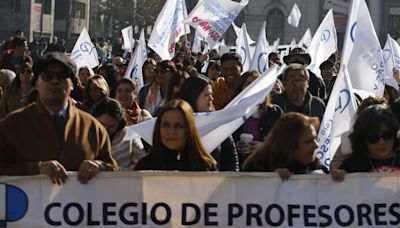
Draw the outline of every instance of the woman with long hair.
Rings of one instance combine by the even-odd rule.
[[[277,172],[283,180],[289,179],[291,173],[298,174],[305,174],[313,172],[322,172],[327,173],[328,171],[314,154],[315,150],[318,146],[317,142],[316,142],[317,130],[319,126],[319,119],[314,117],[309,117],[299,113],[292,112],[283,115],[275,124],[272,128],[271,132],[263,142],[261,147],[247,158],[244,164],[243,171],[262,172]]]
[[[190,171],[211,171],[216,170],[216,162],[213,158],[205,149],[201,141],[201,138],[195,124],[194,114],[191,107],[186,101],[180,100],[173,100],[166,103],[160,110],[155,126],[153,134],[153,146],[149,154],[144,157],[140,160],[135,168],[137,170],[167,170]]]
[[[400,172],[400,162],[399,147],[400,143],[399,136],[400,125],[396,118],[391,111],[386,105],[373,105],[360,112],[354,124],[353,129],[349,136],[351,144],[352,154],[342,162],[338,170],[332,170],[331,173],[333,179],[337,181],[342,181],[346,172]]]
[[[93,109],[94,106],[110,95],[110,90],[108,85],[106,81],[102,75],[96,75],[94,76],[89,78],[83,94],[84,100],[83,104],[79,106],[79,108],[87,112],[91,113]]]
[[[195,112],[211,112],[215,110],[213,104],[213,93],[212,89],[211,82],[206,76],[200,75],[189,77],[183,84],[179,93],[179,98],[187,101]],[[239,164],[238,155],[234,141],[232,136],[229,136],[223,141],[221,145],[216,148],[211,154],[217,162],[219,171],[239,171]]]
[[[31,84],[31,80],[33,75],[32,66],[29,62],[24,62],[21,66],[17,71],[16,77],[14,79],[5,91],[2,97],[2,101],[0,113],[0,117],[3,117],[9,113],[15,110],[23,107],[28,104],[27,96],[32,92],[33,88]]]

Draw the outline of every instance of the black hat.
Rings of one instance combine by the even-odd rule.
[[[283,59],[285,63],[285,64],[289,65],[288,61],[294,56],[299,56],[305,60],[305,64],[309,65],[311,62],[311,57],[304,49],[300,47],[297,47],[293,49],[288,53],[290,54],[286,56],[285,55]]]
[[[67,72],[71,74],[72,76],[76,75],[76,65],[72,60],[72,59],[65,54],[60,52],[51,52],[47,54],[38,59],[35,63],[34,61],[33,69],[34,77],[37,78],[41,72],[43,72],[50,63],[58,62],[59,63],[63,65]]]

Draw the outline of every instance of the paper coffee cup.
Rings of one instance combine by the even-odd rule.
[[[240,136],[240,141],[241,141],[245,143],[249,143],[253,141],[254,136],[252,134],[246,133],[242,133]]]

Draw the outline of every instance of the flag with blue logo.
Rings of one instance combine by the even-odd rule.
[[[250,67],[250,70],[256,70],[260,72],[260,74],[264,74],[268,69],[268,63],[269,45],[266,36],[266,30],[265,32],[266,26],[266,21],[264,21],[261,27],[261,28],[257,41],[254,53],[252,59]]]
[[[374,94],[377,96],[383,96],[384,90],[384,77],[385,73],[383,57],[381,46],[373,25],[367,5],[365,0],[361,0],[359,6],[358,16],[357,18],[356,29],[351,37],[351,40],[354,44],[350,57],[349,65],[347,64],[350,77],[354,89],[363,90]]]
[[[315,33],[310,45],[308,49],[308,53],[310,54],[311,58],[311,62],[308,68],[316,75],[321,78],[319,67],[321,63],[327,60],[331,55],[337,51],[337,36],[335,27],[333,13],[332,9],[328,11],[328,12]]]
[[[142,29],[140,36],[139,41],[136,46],[136,48],[126,70],[124,77],[126,77],[136,81],[138,83],[138,87],[140,88],[144,86],[144,82],[142,70],[143,63],[145,62],[147,58],[146,43],[145,44],[144,30]]]
[[[86,28],[85,28],[81,31],[80,35],[77,40],[71,53],[71,59],[74,61],[78,68],[82,67],[86,67],[94,68],[98,66],[99,65],[98,54],[96,48],[92,42],[88,32]]]
[[[243,67],[242,72],[245,72],[249,70],[251,61],[250,51],[250,47],[249,42],[247,38],[247,29],[245,23],[243,23],[239,35],[238,42],[236,48],[236,53],[238,53],[242,58],[242,63]]]
[[[385,66],[385,84],[386,84],[394,88],[398,91],[399,91],[399,84],[393,76],[393,68],[400,69],[400,46],[388,33],[387,41],[384,47],[383,51],[383,55]]]

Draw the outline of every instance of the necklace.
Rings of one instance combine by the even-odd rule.
[[[396,153],[393,158],[392,161],[391,166],[389,171],[389,169],[382,172],[393,172],[394,170],[394,164],[396,160],[397,154],[398,153]],[[371,159],[372,158],[368,158],[370,164],[373,170],[373,172],[379,172],[376,168]]]

